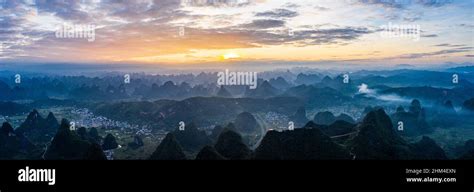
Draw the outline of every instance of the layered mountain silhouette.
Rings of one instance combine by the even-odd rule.
[[[269,131],[265,136],[253,154],[243,140],[239,132],[252,132],[258,129],[258,123],[251,113],[244,112],[238,115],[234,124],[230,124],[225,128],[217,126],[209,137],[204,131],[199,130],[192,122],[182,131],[176,130],[168,134],[149,159],[186,159],[185,152],[191,154],[197,154],[196,159],[222,160],[227,159],[235,160],[250,159],[385,159],[447,159],[443,149],[438,146],[434,140],[424,136],[419,142],[410,144],[403,140],[393,126],[392,121],[382,108],[377,108],[367,113],[362,122],[357,125],[344,120],[353,121],[351,117],[335,116],[331,113],[322,112],[318,114],[320,122],[332,123],[328,124],[308,122],[302,129],[282,132]],[[102,150],[114,149],[118,146],[113,135],[107,135],[104,140],[102,146],[97,144],[102,140],[94,127],[88,133],[85,128],[80,128],[76,131],[69,130],[69,122],[63,120],[51,142],[44,153],[43,159],[105,159]],[[24,154],[40,154],[38,149],[22,133],[18,133],[8,124],[4,124],[1,129],[2,137],[0,150],[4,151],[2,158],[10,159],[32,158]],[[25,133],[37,133],[30,130],[36,125],[57,126],[56,117],[51,113],[44,120],[36,110],[30,113],[20,129]],[[409,113],[413,116],[423,116],[423,109],[419,101],[413,100],[408,112],[398,108],[397,113]],[[329,137],[343,136],[348,134],[352,136],[339,144]],[[305,117],[305,108],[299,108],[293,117]],[[470,151],[466,150],[464,158],[469,158]],[[18,147],[19,143],[23,143],[24,147]]]
[[[221,97],[232,97],[232,95],[224,86],[220,86],[220,87],[216,95],[216,96]]]
[[[77,132],[77,133],[80,137],[81,139],[85,140],[89,139],[89,136],[87,131],[85,127],[79,127],[76,132]]]
[[[383,109],[383,107],[379,106],[368,106],[366,107],[365,107],[362,113],[364,117],[370,112],[374,110]],[[359,120],[357,121],[359,122],[363,120],[363,118]]]
[[[333,123],[338,120],[347,121],[345,122],[351,123],[355,123],[355,121],[353,118],[346,114],[342,113],[338,116],[336,116],[332,113],[328,111],[323,111],[325,112],[319,112],[314,116],[314,120],[313,120],[316,124],[325,125],[329,125]]]
[[[102,139],[102,137],[98,134],[98,130],[94,127],[92,127],[91,129],[90,127],[89,134],[90,138],[94,141],[98,143],[100,143]]]
[[[356,124],[350,123],[346,121],[342,120],[336,120],[335,122],[328,126],[320,126],[322,131],[327,135],[330,136],[340,136],[349,134],[354,132],[357,131],[356,128]]]
[[[277,89],[281,90],[285,90],[289,88],[290,86],[291,88],[291,84],[282,77],[276,77],[278,78],[273,78],[269,80],[269,83],[274,87]]]
[[[322,79],[322,77],[320,75],[316,74],[309,74],[299,73],[297,76],[295,81],[294,82],[299,85],[303,84],[310,85],[315,84],[321,81]]]
[[[410,149],[414,154],[414,158],[411,159],[430,160],[444,160],[448,159],[443,149],[437,145],[435,141],[427,136],[423,136],[421,140],[417,142],[410,145]]]
[[[299,86],[288,88],[281,96],[289,96],[298,98],[304,101],[306,107],[320,107],[329,106],[335,103],[343,103],[350,100],[350,97],[345,96],[340,92],[335,89],[327,87],[318,88],[312,85],[299,85]]]
[[[125,86],[124,84],[121,84],[117,87],[110,85],[109,84],[105,90],[105,95],[106,93],[107,98],[112,99],[121,99],[129,97],[126,91]]]
[[[195,97],[179,101],[171,100],[161,100],[153,102],[126,102],[106,103],[95,106],[93,112],[98,115],[105,116],[111,119],[130,122],[142,125],[154,125],[157,127],[163,127],[170,131],[174,131],[174,127],[179,121],[193,122],[202,126],[209,126],[214,125],[218,122],[230,122],[234,121],[237,115],[243,112],[249,112],[253,114],[263,112],[271,111],[287,115],[291,115],[300,107],[304,105],[302,101],[294,97],[276,97],[264,99],[252,98],[233,98],[211,97]]]
[[[212,130],[211,135],[209,136],[213,141],[217,141],[217,140],[219,136],[225,128],[219,125],[216,125]],[[235,130],[235,126],[233,129]],[[232,125],[233,127],[233,124]]]
[[[344,82],[344,78],[343,75],[339,75],[333,78],[326,76],[321,80],[321,82],[315,84],[316,87],[322,88],[326,87],[337,90],[338,91],[344,93],[350,93],[355,91],[356,89],[356,87],[351,84],[353,84],[351,79],[347,79],[349,80],[346,82]]]
[[[46,118],[44,118],[39,114],[37,110],[32,110],[34,111],[30,112],[26,119],[16,130],[16,132],[25,136],[33,142],[41,144],[48,142],[53,137],[57,130],[59,126],[58,122],[53,113],[50,112]]]
[[[256,98],[266,98],[270,97],[275,96],[279,93],[279,90],[272,86],[269,82],[265,80],[261,83],[254,89],[247,88],[245,92],[245,96],[247,97]]]
[[[400,135],[401,134],[412,136],[429,133],[433,131],[427,122],[425,109],[421,107],[420,101],[416,99],[412,101],[408,111],[407,111],[401,106],[398,107],[396,112],[392,116],[392,123],[397,126],[393,127],[398,130],[399,123],[403,124],[403,131],[400,131]]]
[[[191,97],[202,96],[214,96],[216,92],[215,87],[211,86],[208,86],[201,84],[196,85],[192,87],[188,82],[182,81],[179,84],[169,80],[165,80],[167,81],[161,85],[160,85],[162,81],[157,81],[153,83],[149,86],[142,84],[138,87],[136,87],[132,95],[145,98],[146,99],[152,99],[156,98],[167,99],[175,99],[177,98],[182,99]]]
[[[174,133],[168,133],[165,138],[161,142],[156,149],[152,154],[149,159],[152,160],[186,160],[186,157],[180,145],[173,134]]]
[[[89,132],[86,131],[88,130],[84,127],[81,127],[77,129],[77,133],[80,137],[81,139],[86,140],[87,140],[92,143],[102,143],[102,138],[103,137],[99,136],[97,129],[94,127],[89,129]]]
[[[113,94],[114,93],[109,93],[104,90],[100,90],[102,88],[97,85],[90,85],[82,84],[81,86],[77,87],[76,87],[69,92],[69,97],[74,99],[81,100],[103,100],[108,99],[111,94]]]
[[[302,127],[309,121],[307,117],[306,116],[306,109],[304,107],[300,107],[295,113],[295,114],[289,117],[290,121],[293,121],[296,128],[297,127]]]
[[[101,147],[98,143],[91,143],[91,145],[85,154],[85,157],[83,157],[87,160],[107,160],[107,158],[104,153]]]
[[[229,125],[221,129],[221,130],[214,146],[210,145],[212,142],[205,142],[209,144],[206,144],[200,149],[195,157],[196,160],[224,160],[228,159],[233,160],[237,160],[252,159],[252,152],[242,140],[242,138],[239,134],[231,130],[234,130],[233,124],[229,124]],[[179,133],[183,134],[184,131],[175,131],[177,132],[168,133],[163,141],[159,145],[150,157],[149,159],[156,160],[185,160],[186,158],[185,150],[181,146],[181,141],[177,139],[174,134]],[[185,139],[190,143],[186,143],[189,145],[194,143],[201,145],[205,143],[199,143],[196,139],[190,142],[189,140],[194,135],[186,132],[186,136],[181,135],[181,140]],[[196,133],[200,134],[205,132],[199,132],[193,131],[195,135]]]
[[[435,126],[437,126],[443,128],[448,128],[453,127],[458,124],[459,120],[459,116],[456,111],[451,101],[449,100],[448,100],[443,102],[439,102],[435,105],[435,109],[436,111],[432,118],[431,123]]]
[[[23,82],[21,86],[17,85],[15,85],[11,87],[9,85],[2,81],[0,81],[0,94],[0,100],[4,100],[8,101],[12,100],[33,99],[47,99],[48,97],[44,90],[45,89],[40,89],[33,87],[25,87],[23,86]]]
[[[391,159],[395,160],[406,159],[447,159],[443,149],[438,146],[433,140],[427,137],[423,137],[419,142],[411,144],[402,139],[394,129],[390,119],[383,109],[377,109],[368,113],[363,120],[358,126],[359,131],[357,135],[350,143],[348,147],[351,149],[351,153],[355,155],[355,159]],[[414,109],[409,109],[413,111]]]
[[[196,153],[203,147],[212,143],[211,139],[206,135],[205,131],[198,130],[198,129],[194,123],[188,123],[190,124],[186,125],[184,130],[182,130],[176,129],[176,130],[172,132],[175,138],[180,145],[184,151],[191,153]]]
[[[242,140],[242,138],[240,134],[230,129],[225,129],[220,135],[214,147],[218,153],[222,155],[224,157],[231,160],[241,160],[250,159],[252,156],[252,152],[248,147]]]
[[[260,126],[255,118],[251,113],[247,112],[243,112],[238,115],[237,116],[234,122],[235,128],[236,131],[240,133],[253,133],[257,132],[260,128]]]
[[[17,134],[9,123],[4,122],[0,128],[0,159],[6,160],[19,159],[40,159],[42,153],[41,149],[36,146],[27,139],[27,138],[20,134]]]
[[[425,100],[437,101],[441,99],[444,100],[449,100],[457,102],[455,103],[461,102],[469,98],[472,98],[472,94],[473,88],[471,87],[458,87],[451,89],[443,88],[428,86],[410,86],[408,87],[400,87],[387,89],[380,92],[382,94],[395,94],[403,97],[414,98]]]
[[[6,159],[42,158],[44,153],[45,159],[104,159],[102,149],[114,149],[118,144],[113,137],[130,138],[129,148],[136,148],[144,145],[142,138],[133,135],[133,128],[123,127],[112,135],[102,138],[96,128],[80,128],[76,131],[59,130],[59,122],[52,113],[41,116],[36,109],[44,109],[62,107],[89,108],[94,115],[151,129],[151,135],[145,141],[163,132],[173,133],[174,139],[161,143],[169,147],[162,150],[177,154],[173,142],[177,144],[186,158],[207,159],[252,159],[257,156],[272,159],[306,159],[329,158],[331,154],[319,147],[336,144],[355,159],[445,159],[447,154],[468,159],[473,156],[472,141],[463,142],[471,135],[469,131],[473,124],[474,104],[474,87],[472,73],[474,66],[466,68],[434,71],[420,70],[386,70],[380,71],[362,70],[351,73],[351,79],[345,84],[343,76],[332,76],[336,71],[325,71],[307,68],[300,68],[262,72],[256,89],[249,89],[249,85],[223,86],[216,85],[216,73],[159,75],[137,74],[130,85],[123,84],[123,76],[112,73],[95,77],[83,76],[64,76],[24,77],[21,84],[14,84],[8,71],[2,71],[0,82],[0,119],[16,123],[16,116],[27,115],[24,121],[16,130],[9,125],[2,125],[0,141],[0,157]],[[284,130],[288,121],[295,121],[295,126],[304,130],[279,132],[271,130],[266,136],[262,135],[266,129]],[[375,94],[371,96],[358,94],[357,85],[368,84]],[[193,122],[207,131],[199,130],[193,124],[187,124],[184,131],[173,130],[178,121]],[[124,149],[119,156],[128,158],[150,149],[146,147],[135,151]],[[305,111],[319,111],[332,108],[332,112],[322,112],[308,118]],[[451,82],[453,72],[463,74],[457,85]],[[446,152],[431,139],[426,134],[432,135],[446,146]],[[216,126],[208,136],[209,127],[231,122],[227,127]],[[172,159],[179,156],[162,153],[163,159]],[[382,106],[366,109],[360,116],[361,106]],[[350,109],[350,115],[340,114],[340,109]],[[452,144],[461,143],[458,151],[453,151]],[[382,108],[390,109],[390,115],[381,113]],[[405,98],[417,98],[406,105]],[[403,122],[403,131],[398,131],[399,122]],[[250,145],[262,151],[251,151]],[[391,110],[401,104],[396,111]],[[438,128],[451,128],[446,131]],[[351,116],[358,118],[355,122]]]
[[[56,134],[53,138],[46,150],[43,156],[44,159],[51,160],[66,160],[83,159],[87,159],[91,158],[94,160],[101,159],[105,156],[100,148],[97,143],[91,143],[90,141],[81,139],[81,137],[74,131],[70,131],[70,122],[63,118]]]
[[[351,144],[351,152],[355,155],[355,159],[408,159],[410,156],[406,142],[395,132],[390,118],[383,109],[378,109],[368,113],[359,125],[359,133],[353,140]]]
[[[255,159],[278,160],[292,160],[340,159],[351,159],[349,152],[342,146],[335,143],[317,127],[318,126],[310,121],[305,127],[291,131],[286,131],[282,132],[272,131],[267,132],[261,143],[255,151]]]
[[[404,141],[393,127],[391,120],[383,109],[377,109],[368,113],[358,125],[339,120],[329,125],[319,125],[310,121],[303,128],[285,132],[270,131],[266,134],[256,150],[252,152],[243,141],[233,124],[230,124],[224,128],[218,126],[213,134],[218,136],[214,146],[210,145],[212,141],[203,131],[199,131],[192,123],[183,131],[177,130],[168,134],[149,159],[172,160],[182,160],[187,158],[182,147],[183,144],[197,152],[196,159],[203,160],[217,160],[272,159],[276,160],[297,159],[435,159],[447,159],[444,150],[437,145],[435,141],[428,137],[424,137],[419,141],[411,144]],[[85,129],[80,128],[77,132],[69,130],[69,124],[68,120],[63,120],[53,139],[43,155],[43,159],[93,159],[97,160],[106,159],[102,149],[115,148],[117,144],[112,135],[106,135],[102,147],[91,138],[99,137],[96,129],[91,129],[88,134]],[[33,144],[29,143],[27,138],[15,133],[13,129],[7,122],[1,128],[0,147],[4,159],[16,159],[27,158],[24,153],[31,154],[37,149]],[[344,145],[337,144],[330,137],[348,134],[356,135]],[[467,149],[463,158],[469,158],[471,150]],[[415,106],[410,109],[415,112],[419,108]],[[193,149],[193,146],[202,146],[198,149]],[[19,147],[22,142],[26,147]],[[179,140],[175,135],[179,135]],[[4,146],[9,146],[8,150]]]

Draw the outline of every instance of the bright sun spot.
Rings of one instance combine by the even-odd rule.
[[[227,53],[221,56],[223,60],[235,59],[240,58],[240,55],[239,55],[235,53]]]

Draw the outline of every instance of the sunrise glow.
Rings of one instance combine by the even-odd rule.
[[[324,1],[320,0],[276,1],[252,0],[242,4],[207,5],[185,4],[178,0],[157,1],[143,0],[108,3],[97,1],[82,3],[78,1],[58,5],[44,4],[40,1],[22,4],[4,4],[4,9],[0,9],[2,29],[9,32],[0,34],[2,41],[0,48],[0,62],[59,62],[108,63],[113,62],[181,65],[186,64],[198,65],[208,63],[228,61],[251,62],[259,61],[302,62],[322,63],[329,61],[346,63],[387,64],[424,64],[454,62],[473,62],[473,46],[472,1],[465,0],[434,4],[372,1]],[[399,36],[383,33],[384,26],[400,26],[411,26],[419,31],[413,36]],[[117,7],[125,7],[119,12],[115,11]],[[61,14],[67,12],[75,14]]]

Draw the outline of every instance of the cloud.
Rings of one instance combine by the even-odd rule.
[[[458,48],[442,50],[438,51],[422,53],[418,53],[410,54],[403,55],[397,58],[410,59],[419,58],[431,56],[438,56],[451,54],[455,53],[459,53],[468,52],[473,49],[471,48],[473,47],[461,47],[463,48]]]
[[[379,5],[384,7],[397,8],[402,8],[404,5],[406,1],[392,0],[359,0],[356,2],[360,4],[375,5]]]
[[[119,1],[115,0],[103,0],[98,6],[98,10],[105,13],[102,17],[108,18],[113,17],[117,17],[126,21],[133,22],[139,22],[145,19],[151,19],[155,24],[162,23],[166,23],[171,21],[175,19],[182,18],[187,16],[186,12],[179,9],[182,7],[181,0],[139,0],[135,1],[127,0],[123,0]]]
[[[48,12],[53,14],[56,16],[66,20],[72,20],[77,22],[86,21],[90,21],[91,19],[89,14],[85,11],[81,10],[81,1],[75,0],[66,1],[62,0],[36,0],[34,6],[41,12]]]
[[[357,3],[361,4],[372,5],[378,5],[383,7],[401,9],[405,8],[411,5],[421,5],[427,7],[440,7],[449,4],[453,2],[453,0],[357,0]]]
[[[58,57],[68,59],[87,58],[110,59],[132,57],[142,57],[192,53],[202,50],[209,50],[268,47],[275,45],[288,45],[296,48],[317,45],[344,45],[355,42],[365,35],[377,32],[370,28],[357,26],[370,26],[379,21],[360,20],[357,16],[347,18],[341,11],[348,10],[337,9],[331,3],[317,5],[318,2],[311,1],[282,3],[276,1],[260,6],[265,0],[198,0],[187,4],[181,0],[24,0],[0,0],[0,40],[4,46],[0,56],[19,57],[51,58],[53,60]],[[99,26],[96,32],[96,41],[92,43],[78,39],[59,39],[54,37],[54,28],[61,23],[88,24]],[[374,12],[368,7],[359,7],[350,13],[362,10],[364,14],[384,16],[389,13],[398,13],[396,19],[411,22],[416,21],[424,25],[423,12],[428,16],[432,14],[413,8],[414,11],[378,9]],[[448,44],[444,42],[436,42],[442,38],[431,38],[428,46],[444,44],[447,51],[435,53],[414,53],[411,57],[422,57],[439,54],[449,54],[453,52],[466,52],[472,49],[466,45]],[[385,7],[404,7],[396,4],[401,0],[394,1],[356,0],[359,4],[378,5]],[[462,20],[452,25],[468,32],[474,26],[467,21]],[[413,1],[419,5],[426,7],[437,7],[448,3]],[[314,11],[320,16],[331,25],[321,24],[319,19],[314,19]],[[185,36],[179,38],[178,31],[180,26],[185,28]],[[427,34],[422,37],[437,37],[437,34]],[[453,12],[442,16],[459,16]],[[365,41],[372,43],[370,35]],[[447,32],[435,29],[441,34]],[[342,15],[338,19],[333,15]],[[446,23],[434,23],[440,25]],[[293,33],[289,33],[290,27]]]
[[[12,0],[0,0],[0,8],[7,9],[13,9],[17,8],[23,4],[22,1]]]
[[[239,26],[240,28],[253,29],[265,29],[281,27],[285,26],[285,21],[281,20],[269,19],[259,19],[257,20],[253,20],[251,23],[243,24]]]
[[[339,28],[321,29],[306,29],[296,30],[291,34],[289,34],[289,30],[285,29],[275,30],[262,30],[242,29],[242,28],[238,30],[234,29],[229,29],[231,33],[238,33],[251,44],[255,43],[261,45],[270,45],[293,44],[299,46],[321,45],[328,44],[340,44],[347,43],[360,37],[363,35],[375,32],[366,28],[348,27],[337,27]]]
[[[429,34],[425,35],[421,35],[421,37],[427,38],[431,38],[438,37],[438,35],[434,34]]]
[[[286,9],[274,9],[276,10],[262,12],[255,14],[255,16],[262,17],[283,18],[289,18],[298,16],[298,14],[297,12]]]
[[[443,6],[448,4],[453,3],[454,0],[416,0],[416,2],[422,5],[429,7],[438,7]]]
[[[474,24],[459,24],[458,26],[467,28],[471,29],[474,28]]]
[[[191,53],[195,50],[250,48],[270,45],[293,44],[304,46],[323,44],[343,43],[357,38],[366,33],[365,29],[360,29],[349,27],[336,27],[332,29],[308,29],[295,31],[295,35],[289,36],[285,21],[280,19],[258,19],[242,24],[236,22],[226,23],[224,27],[210,28],[202,28],[198,25],[192,26],[193,21],[199,21],[205,18],[215,18],[215,16],[193,14],[183,11],[179,0],[156,0],[120,1],[104,0],[98,3],[85,6],[77,2],[44,1],[34,6],[22,4],[8,5],[18,10],[9,9],[0,11],[14,11],[23,15],[27,14],[30,9],[38,7],[39,14],[48,15],[75,23],[82,18],[91,23],[104,26],[96,30],[96,41],[89,43],[80,39],[62,39],[54,38],[54,31],[49,30],[38,30],[27,27],[32,23],[22,17],[1,17],[0,39],[4,42],[4,51],[0,54],[18,58],[49,58],[67,60],[71,58],[80,58],[86,60],[120,60],[124,58],[138,58]],[[289,17],[298,13],[281,9],[276,9],[271,12],[261,13],[262,16],[276,16]],[[185,19],[184,25],[186,34],[183,38],[178,36],[179,19]],[[226,14],[225,20],[236,20],[232,15]],[[71,15],[64,14],[71,11]],[[89,16],[83,16],[86,12]]]
[[[255,4],[263,2],[265,2],[265,0],[182,0],[182,4],[185,6],[196,7],[241,7]]]
[[[338,27],[340,28],[322,29],[312,29],[298,30],[293,32],[293,35],[289,35],[287,31],[283,31],[277,35],[266,34],[260,36],[261,40],[255,39],[259,42],[263,42],[269,44],[295,44],[299,46],[319,45],[328,44],[342,44],[357,39],[363,35],[372,33],[374,31],[371,31],[366,28],[344,27]]]
[[[441,44],[438,44],[433,46],[442,47],[463,47],[467,45],[463,44],[454,44],[445,43]]]
[[[315,8],[313,9],[320,11],[326,11],[331,10],[329,8],[320,6],[318,5],[317,5],[313,7]]]
[[[358,86],[358,93],[363,94],[373,94],[376,92],[373,90],[369,89],[367,84],[362,83],[362,84]]]
[[[409,22],[414,22],[422,19],[422,14],[418,13],[420,14],[411,14],[407,15],[404,17],[403,18],[404,21]]]
[[[287,4],[286,2],[283,6],[283,7],[288,8],[294,8],[292,9],[298,8],[301,6],[295,3],[289,2]]]
[[[368,98],[373,98],[384,101],[399,102],[406,102],[409,100],[394,94],[381,94],[377,93],[377,91],[373,89],[370,89],[367,84],[363,83],[362,84],[358,86],[358,94],[360,94]]]

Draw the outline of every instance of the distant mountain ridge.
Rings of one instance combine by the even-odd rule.
[[[213,125],[217,122],[230,122],[234,120],[237,115],[243,112],[248,112],[252,113],[266,111],[272,111],[284,114],[291,115],[303,104],[300,99],[293,97],[275,97],[266,99],[252,98],[232,98],[210,97],[196,97],[180,101],[160,100],[153,102],[135,102],[105,103],[97,105],[93,111],[97,114],[113,119],[120,120],[125,120],[139,124],[149,124],[165,128],[171,130],[179,122],[184,119],[188,122],[193,122],[202,126],[208,126]]]

